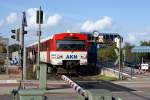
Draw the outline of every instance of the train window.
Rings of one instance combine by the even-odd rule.
[[[36,43],[36,50],[38,50],[38,45]]]
[[[40,51],[43,51],[43,47],[41,42],[40,45]]]
[[[40,48],[42,52],[43,50],[43,43],[41,43]]]
[[[42,47],[43,49],[44,52],[46,47],[45,43],[45,41],[42,46],[44,47]]]
[[[43,42],[42,45],[41,49],[42,47],[42,51],[46,51],[47,49],[47,42]]]
[[[81,40],[58,40],[56,46],[57,46],[57,50],[85,50],[86,48],[86,46],[85,41]]]
[[[46,43],[47,50],[49,50],[50,49],[50,45],[48,40]]]
[[[42,44],[40,42],[40,48],[39,48],[41,52],[42,50]]]

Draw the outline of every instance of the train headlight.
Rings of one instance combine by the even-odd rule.
[[[81,59],[87,59],[87,55],[81,55]]]
[[[72,32],[71,34],[70,32],[70,36],[73,36]]]
[[[62,59],[64,57],[61,55],[56,55],[56,59]]]
[[[52,59],[62,59],[63,57],[63,55],[57,54],[53,54],[51,55]]]

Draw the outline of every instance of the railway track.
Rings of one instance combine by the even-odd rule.
[[[74,80],[81,80],[84,78],[82,77],[97,75],[101,72],[100,71],[98,67],[89,66],[85,68],[79,68],[81,69],[77,70],[77,72],[68,71],[66,72],[62,71],[58,72],[55,74],[48,74],[48,77],[46,77],[50,80],[61,80],[61,76],[64,75],[65,75],[70,78]]]
[[[79,79],[80,81],[80,77],[89,76],[98,75],[100,73],[100,69],[99,68],[92,65],[87,65],[89,66],[85,66],[78,69],[74,71],[70,70],[67,71],[61,68],[58,69],[56,74],[48,73],[47,72],[47,76],[48,80],[61,80],[61,75],[65,75],[73,79],[78,80]],[[34,79],[36,75],[33,74],[35,70],[34,71],[33,62],[29,61],[27,61],[27,74],[30,75],[28,79],[30,80]]]
[[[47,74],[48,81],[49,80],[62,80],[61,77],[63,75],[64,75],[74,80],[81,80],[79,79],[83,76],[81,76],[76,73],[70,73],[72,74],[68,73],[63,74],[65,73],[58,73],[56,74]]]

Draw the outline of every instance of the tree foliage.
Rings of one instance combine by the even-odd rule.
[[[141,62],[142,57],[146,60],[150,59],[150,53],[136,53],[136,54],[131,52],[131,51],[134,46],[135,45],[131,45],[131,44],[126,42],[123,47],[122,50],[125,50],[125,57],[127,62]],[[98,53],[98,57],[100,61],[109,61],[107,60],[115,61],[117,57],[114,51],[115,47],[116,49],[115,45],[111,45],[113,46],[107,46],[100,48],[99,47]],[[150,46],[150,41],[141,41],[140,44],[140,46]],[[123,55],[122,58],[123,60]]]
[[[140,59],[142,59],[143,56],[144,60],[145,61],[150,60],[150,53],[139,53],[137,54]],[[140,46],[150,46],[150,41],[141,41],[140,44]],[[142,62],[141,60],[140,62]]]
[[[123,49],[125,50],[126,61],[129,62],[135,62],[136,60],[136,55],[133,53],[131,51],[134,46],[135,45],[131,45],[131,44],[126,42],[124,45]]]
[[[7,53],[6,46],[2,45],[0,45],[0,53]]]
[[[9,46],[9,52],[11,53],[19,50],[19,45],[17,44],[13,44]]]
[[[117,47],[114,45],[110,46],[108,46],[100,48],[99,47],[98,53],[98,57],[100,61],[106,61],[111,60],[112,61],[116,60],[116,55],[114,49]]]
[[[107,46],[99,49],[98,52],[98,56],[101,62],[102,61],[111,60],[112,61],[116,61],[117,57],[116,53],[115,53],[114,49],[119,49],[117,48],[116,48],[115,44],[111,46]],[[131,49],[135,46],[130,44],[130,43],[125,43],[124,47],[122,48],[121,52],[122,54],[122,50],[125,50],[126,55],[125,53],[126,58],[125,56],[126,60],[126,61],[131,62],[135,62],[136,56],[135,54],[131,52]],[[122,61],[121,59],[122,62],[123,60],[123,56],[121,56]]]
[[[141,41],[140,44],[140,46],[150,46],[150,41]]]

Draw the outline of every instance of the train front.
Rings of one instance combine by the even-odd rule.
[[[61,33],[59,34],[55,34],[53,38],[54,43],[53,43],[55,47],[54,46],[54,51],[50,52],[50,57],[52,66],[53,65],[60,65],[65,68],[68,69],[72,69],[77,67],[78,66],[83,66],[87,65],[87,36],[86,34],[74,33]]]

